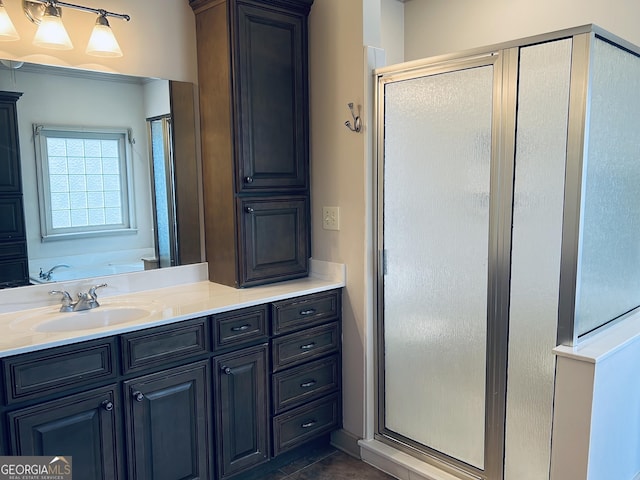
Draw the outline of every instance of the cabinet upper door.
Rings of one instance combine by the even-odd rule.
[[[20,193],[22,188],[20,174],[20,163],[18,134],[17,123],[16,102],[21,94],[6,92],[0,92],[0,193]]]
[[[308,188],[308,97],[307,74],[307,20],[304,14],[272,10],[252,4],[239,3],[236,10],[237,18],[235,83],[237,108],[237,169],[236,184],[237,192],[244,193],[250,192],[303,190]]]

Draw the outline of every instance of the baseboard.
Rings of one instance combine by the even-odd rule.
[[[336,448],[353,457],[360,459],[360,447],[358,444],[360,438],[342,429],[331,432],[331,438],[330,443]]]
[[[460,478],[417,459],[377,440],[360,440],[359,444],[361,448],[361,457],[363,461],[396,478],[402,480],[460,480]]]

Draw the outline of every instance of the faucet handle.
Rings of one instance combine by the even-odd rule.
[[[60,309],[61,312],[73,311],[72,299],[70,294],[67,291],[53,290],[48,292],[51,295],[62,294],[62,305]]]
[[[96,291],[99,287],[100,288],[104,287],[109,286],[105,283],[97,285],[96,285],[90,288],[88,294],[89,292],[89,296],[93,298],[94,300],[97,299],[97,295]]]

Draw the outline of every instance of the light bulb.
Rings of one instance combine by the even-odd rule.
[[[19,40],[19,36],[3,4],[2,0],[0,0],[0,41],[12,41]]]
[[[68,34],[62,22],[61,15],[61,9],[52,5],[47,5],[39,26],[33,41],[34,45],[47,48],[63,50],[68,50],[74,48]]]
[[[94,56],[111,57],[121,57],[123,54],[106,18],[104,15],[99,15],[97,19],[86,49],[86,53]]]

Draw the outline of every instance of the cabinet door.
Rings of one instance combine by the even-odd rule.
[[[17,93],[8,93],[4,92],[0,97],[0,193],[20,193],[22,188],[20,173],[20,160],[19,153],[16,105],[15,103],[21,94]]]
[[[8,418],[11,442],[11,455],[46,456],[59,456],[72,457],[72,470],[74,478],[86,480],[105,480],[122,478],[122,459],[118,453],[120,444],[118,391],[115,385],[17,410],[8,414]]]
[[[236,99],[238,106],[238,160],[237,191],[242,192],[299,190],[308,188],[308,108],[306,47],[306,16],[302,14],[286,13],[244,3],[237,5],[237,40],[236,77],[239,88]]]
[[[220,478],[227,477],[267,461],[269,457],[269,436],[267,412],[268,398],[267,371],[267,345],[265,344],[214,358],[215,394],[215,417],[218,473]]]
[[[240,286],[246,286],[273,281],[277,281],[305,276],[308,271],[308,199],[300,196],[293,197],[277,197],[265,199],[238,199],[238,223],[240,227],[240,267],[241,271]]]
[[[168,480],[209,479],[208,445],[209,403],[208,360],[131,380],[124,383],[125,405],[125,419],[129,457],[129,479],[150,480]]]
[[[24,218],[22,199],[22,195],[10,195],[12,196],[0,197],[0,240],[25,239]]]

